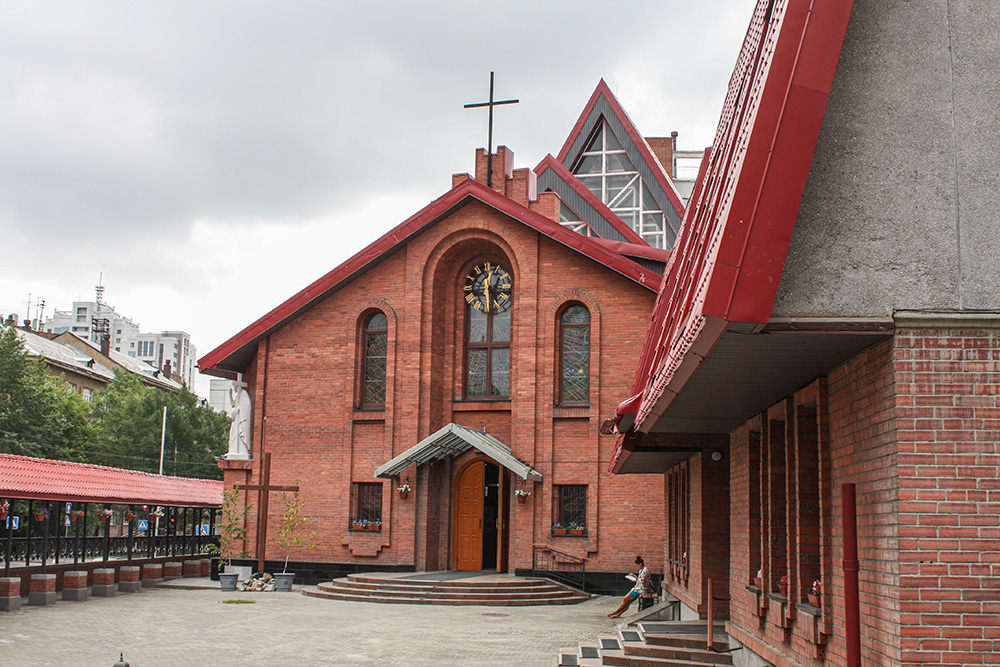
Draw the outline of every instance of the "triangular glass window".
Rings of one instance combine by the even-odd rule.
[[[626,151],[606,122],[602,119],[587,147],[579,157],[572,171],[582,183],[604,202],[615,213],[638,233],[653,247],[666,248],[666,227],[663,213]]]
[[[584,236],[593,237],[598,236],[591,226],[585,221],[571,208],[563,202],[560,202],[560,220],[561,224],[571,230]]]

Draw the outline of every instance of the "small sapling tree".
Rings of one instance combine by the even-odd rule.
[[[239,508],[239,491],[234,488],[223,492],[223,502],[221,508],[221,529],[218,544],[209,544],[207,548],[209,553],[219,554],[219,571],[224,572],[231,559],[235,557],[246,557],[245,545],[246,531],[244,520],[252,507],[252,503],[248,503],[245,507]]]
[[[310,519],[302,513],[304,502],[297,491],[291,494],[286,492],[282,494],[285,506],[281,521],[276,528],[276,541],[285,553],[285,559],[283,573],[287,572],[287,568],[289,556],[292,551],[299,548],[313,546],[312,541],[315,535],[314,531],[305,532],[301,529]]]

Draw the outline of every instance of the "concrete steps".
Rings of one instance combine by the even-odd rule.
[[[712,651],[707,650],[705,625],[689,622],[668,622],[662,623],[640,624],[639,628],[619,628],[616,636],[601,636],[596,643],[582,643],[575,649],[560,649],[558,667],[590,667],[594,666],[643,667],[728,667],[734,664],[731,653],[725,652],[728,647],[726,634],[719,628],[716,633]]]
[[[546,579],[513,577],[509,575],[486,575],[448,580],[435,580],[427,578],[409,578],[395,574],[375,574],[356,574],[302,590],[304,595],[321,598],[393,604],[477,605],[500,606],[515,606],[565,604],[574,604],[587,600],[589,596]]]

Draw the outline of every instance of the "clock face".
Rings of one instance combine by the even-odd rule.
[[[499,264],[487,261],[473,267],[468,274],[463,288],[465,301],[472,307],[483,312],[502,313],[509,309],[512,303],[512,278],[508,271]]]

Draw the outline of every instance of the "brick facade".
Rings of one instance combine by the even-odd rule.
[[[654,572],[661,568],[657,520],[662,514],[662,477],[655,475],[625,478],[608,473],[614,440],[598,436],[600,420],[629,388],[632,368],[643,344],[634,333],[646,327],[656,288],[641,285],[471,197],[297,317],[259,342],[256,355],[242,375],[254,402],[253,462],[224,461],[226,488],[256,480],[262,451],[272,454],[271,484],[299,484],[315,545],[289,555],[292,561],[422,569],[453,568],[452,527],[453,481],[464,465],[478,456],[473,451],[407,469],[397,481],[375,479],[373,470],[451,422],[486,431],[511,447],[514,455],[543,475],[541,484],[507,475],[510,486],[532,492],[523,505],[509,495],[509,570],[532,568],[532,544],[545,544],[587,560],[587,571],[626,571],[636,554],[644,554]],[[514,277],[514,301],[510,351],[510,401],[464,400],[465,310],[462,288],[471,265],[487,259],[502,262]],[[582,303],[590,312],[590,405],[557,405],[558,317],[567,303]],[[387,387],[384,410],[358,410],[363,353],[362,325],[376,309],[388,317]],[[551,193],[535,194],[533,173],[509,168],[512,155],[502,146],[494,157],[494,190],[558,221],[558,202]],[[553,484],[587,484],[587,534],[582,537],[556,537],[551,534],[554,510]],[[351,483],[382,483],[381,531],[351,530]],[[268,526],[276,526],[282,511],[281,497],[272,495]],[[255,548],[256,507],[247,516],[249,552]],[[268,534],[268,559],[285,557],[273,544],[273,527]],[[406,480],[413,490],[404,500],[394,488]],[[485,155],[477,154],[477,176],[485,180]],[[469,177],[456,176],[456,187]]]
[[[846,665],[841,484],[856,483],[857,499],[862,663],[885,665],[959,665],[995,663],[1000,652],[1000,598],[996,593],[996,546],[1000,531],[1000,511],[996,505],[1000,459],[1000,334],[994,329],[898,329],[891,338],[870,348],[730,433],[729,632],[733,638],[775,665]],[[703,483],[698,473],[708,457],[704,452],[683,465],[691,466],[691,551],[716,554],[726,541],[718,535],[701,537],[702,526],[716,516],[706,509],[697,511]],[[695,577],[676,593],[689,606],[701,611],[700,581]],[[812,580],[821,580],[823,592],[815,608],[807,599]],[[788,577],[789,588],[783,595],[776,586],[781,575]],[[758,570],[764,572],[763,584],[755,582]]]

